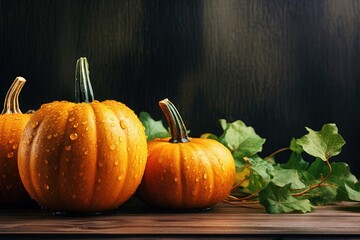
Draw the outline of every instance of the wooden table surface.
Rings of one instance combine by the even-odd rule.
[[[193,212],[174,212],[155,210],[143,205],[132,205],[120,207],[117,211],[101,215],[83,216],[54,215],[51,211],[35,209],[9,210],[0,209],[0,239],[8,238],[17,239],[38,239],[42,238],[61,239],[65,238],[80,239],[91,239],[98,238],[102,239],[131,238],[159,238],[164,237],[169,238],[200,237],[215,238],[213,237],[230,238],[246,237],[251,238],[297,238],[301,237],[312,238],[360,238],[360,205],[356,203],[342,203],[334,205],[318,207],[315,212],[304,214],[287,214],[275,215],[267,214],[261,206],[237,207],[224,204],[219,204],[207,211]]]

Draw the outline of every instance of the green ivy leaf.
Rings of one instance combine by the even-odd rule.
[[[350,171],[348,164],[341,162],[335,163],[337,162],[332,162],[331,165],[332,171],[329,177],[327,178],[326,183],[332,184],[332,185],[337,187],[341,185],[346,183],[350,186],[354,185],[358,180],[357,179]],[[325,177],[328,173],[329,171],[329,167],[322,160],[318,159],[316,161],[311,164],[307,171],[311,174],[317,179],[321,176]]]
[[[326,182],[331,184],[337,186],[337,187],[343,184],[346,184],[350,186],[354,185],[358,180],[350,171],[350,169],[347,163],[341,162],[335,163],[337,162],[332,162],[334,163],[331,163],[332,168],[332,172],[331,174],[326,181]]]
[[[358,201],[357,198],[357,191],[360,195],[360,182],[356,182],[355,184],[344,184],[338,187],[337,192],[337,201]],[[351,199],[350,197],[351,195]]]
[[[269,182],[270,182],[272,177],[270,174],[273,170],[274,166],[270,163],[261,158],[256,155],[253,156],[253,157],[248,160],[251,166],[251,176],[249,180],[249,185],[244,190],[247,192],[253,193],[261,190],[266,187]]]
[[[289,148],[290,148],[291,151],[298,153],[302,153],[304,151],[302,147],[302,146],[297,143],[295,138],[292,138],[290,144]]]
[[[308,154],[326,161],[331,157],[337,155],[341,152],[341,149],[345,142],[341,135],[338,134],[338,130],[335,124],[325,124],[320,131],[315,131],[307,127],[306,128],[309,133],[296,141],[296,143],[300,145]]]
[[[359,187],[360,185],[356,185],[355,188],[359,188],[357,189],[356,190],[350,187],[346,184],[345,185],[344,184],[345,188],[345,189],[350,200],[357,201],[359,202],[360,200],[360,191]]]
[[[282,168],[287,169],[305,170],[308,168],[309,164],[309,163],[305,161],[302,157],[301,153],[295,152],[296,151],[292,152],[289,159],[286,163],[282,164],[281,165]]]
[[[218,137],[214,134],[210,133],[204,133],[206,134],[202,134],[200,137],[200,138],[211,139],[218,141],[219,141]]]
[[[329,170],[325,162],[318,158],[317,157],[313,163],[311,163],[311,164],[307,170],[308,174],[309,173],[317,179],[318,179],[323,172],[326,171],[325,176]]]
[[[262,146],[266,140],[256,134],[253,128],[246,126],[243,122],[239,120],[232,123],[227,123],[225,119],[220,120],[220,124],[224,130],[224,133],[219,137],[219,141],[229,149],[234,154],[234,158],[250,157],[262,150]]]
[[[265,189],[259,192],[260,203],[264,206],[267,213],[278,214],[283,213],[287,213],[297,211],[304,213],[314,210],[314,206],[312,206],[309,200],[305,199],[297,199],[291,195],[291,183],[284,186],[278,186],[271,182],[270,182]]]
[[[335,163],[331,163],[332,172],[331,173],[324,183],[330,186],[321,186],[309,191],[309,199],[313,204],[318,205],[326,204],[335,202],[340,199],[347,200],[346,193],[344,196],[344,190],[342,190],[342,186],[346,184],[349,186],[353,186],[358,181],[356,177],[351,173],[349,167],[346,163],[342,162],[337,163],[333,162]],[[325,177],[329,171],[329,167],[320,159],[318,159],[312,163],[307,171],[310,174],[314,177],[315,181],[308,184],[315,184],[319,182],[321,178],[320,176]]]
[[[306,187],[306,185],[301,181],[297,170],[293,169],[284,169],[277,165],[272,172],[273,177],[271,181],[278,186],[282,187],[287,185],[290,184],[291,188],[294,189],[302,189]]]
[[[145,128],[145,132],[148,141],[152,140],[156,138],[162,138],[169,137],[171,136],[169,132],[164,126],[161,120],[157,121],[156,121],[151,117],[149,113],[145,112],[140,112],[139,118]]]

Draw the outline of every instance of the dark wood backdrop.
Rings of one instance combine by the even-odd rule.
[[[263,155],[288,145],[291,137],[299,137],[305,134],[305,125],[318,131],[324,123],[335,122],[347,142],[341,155],[334,160],[348,162],[352,170],[360,177],[360,161],[358,157],[360,127],[360,1],[354,0],[255,0],[251,1],[237,0],[93,0],[48,0],[0,0],[0,97],[4,98],[8,87],[16,76],[21,75],[28,80],[21,97],[22,110],[37,109],[43,103],[55,100],[74,100],[74,69],[76,59],[81,56],[88,56],[93,86],[97,100],[114,99],[125,103],[136,112],[149,111],[156,119],[163,118],[156,102],[167,97],[176,104],[193,136],[198,136],[204,132],[221,132],[217,119],[225,118],[231,121],[239,119],[254,127],[258,134],[267,138]]]

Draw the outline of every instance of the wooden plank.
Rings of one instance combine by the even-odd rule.
[[[360,208],[358,204],[352,203],[345,203],[336,205],[319,207],[315,212],[304,214],[286,214],[276,215],[266,214],[261,206],[246,207],[235,207],[223,204],[219,204],[211,210],[199,212],[178,212],[158,211],[142,206],[138,207],[122,208],[115,212],[108,214],[92,216],[58,216],[49,211],[41,210],[1,210],[0,215],[0,235],[19,235],[45,234],[62,235],[66,234],[79,235],[122,235],[126,236],[137,235],[214,235],[292,235],[296,234],[305,235],[327,235],[331,234],[342,235],[360,235]]]

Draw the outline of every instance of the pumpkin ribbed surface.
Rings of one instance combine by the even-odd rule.
[[[86,212],[103,211],[116,208],[131,197],[140,183],[145,168],[147,153],[146,139],[143,126],[133,111],[122,103],[110,100],[102,102],[94,101],[90,103],[73,103],[64,101],[45,104],[33,115],[26,127],[20,143],[18,163],[21,180],[29,194],[41,205],[57,211],[78,212]]]
[[[163,139],[153,140],[148,143],[149,154],[145,172],[141,186],[139,188],[139,193],[142,199],[149,204],[163,208],[178,209],[193,209],[206,208],[222,201],[229,193],[234,182],[235,172],[234,161],[230,152],[219,143],[213,140],[209,139],[190,138],[190,142],[178,144],[169,143],[169,138]]]
[[[25,190],[19,176],[18,169],[17,161],[18,151],[18,147],[20,139],[22,132],[25,127],[31,116],[30,114],[2,114],[0,117],[0,185],[0,203],[5,204],[12,204],[21,203],[28,200],[29,196]]]

